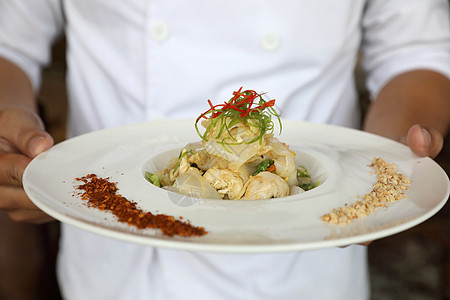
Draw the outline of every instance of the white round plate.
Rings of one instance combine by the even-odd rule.
[[[295,251],[347,245],[382,238],[413,227],[433,216],[445,203],[449,196],[449,179],[443,170],[431,159],[416,157],[406,146],[387,139],[360,131],[341,127],[303,122],[283,120],[283,133],[278,138],[297,153],[297,163],[305,165],[314,179],[322,183],[319,187],[299,195],[267,200],[241,201],[198,199],[169,192],[154,186],[145,180],[143,172],[164,168],[168,160],[177,156],[183,146],[199,139],[191,120],[172,120],[138,124],[102,130],[79,136],[58,144],[35,158],[29,165],[24,173],[23,182],[26,193],[39,208],[60,221],[94,233],[125,241],[153,246],[196,251],[206,251],[236,253],[253,253]],[[117,184],[120,194],[130,200],[137,202],[140,208],[147,211],[180,217],[206,229],[209,233],[201,237],[169,237],[154,229],[140,229],[117,222],[112,214],[89,207],[76,195],[77,178],[94,172],[100,177],[108,177]],[[390,163],[396,163],[400,173],[410,177],[411,183],[407,199],[403,199],[388,208],[380,209],[367,217],[360,218],[345,226],[327,224],[320,219],[322,215],[371,191],[376,179],[369,165],[374,157],[379,157]]]

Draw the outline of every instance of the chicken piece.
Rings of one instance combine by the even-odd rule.
[[[288,196],[290,190],[289,186],[284,179],[277,175],[270,172],[265,171],[253,176],[251,176],[244,186],[242,200],[256,200],[274,198]]]
[[[289,148],[286,144],[282,143],[276,138],[271,135],[266,135],[265,138],[266,143],[252,159],[257,161],[263,159],[273,159],[276,168],[275,173],[285,179],[290,177],[296,173],[295,157],[295,153],[289,150]]]
[[[242,176],[238,173],[228,169],[221,169],[214,168],[207,170],[203,176],[210,185],[216,189],[219,194],[224,198],[227,194],[230,199],[235,200],[241,196],[241,192],[244,186],[245,181]]]
[[[295,157],[295,153],[288,149],[290,148],[286,145],[287,144],[281,142],[271,134],[266,134],[264,137],[265,144],[260,148],[257,154],[258,155],[270,155],[274,157],[281,155],[286,155],[290,154]]]
[[[243,123],[240,123],[233,126],[229,131],[223,130],[220,136],[212,135],[211,131],[208,137],[208,141],[204,141],[204,145],[205,149],[210,155],[219,157],[224,159],[229,163],[228,168],[233,170],[237,170],[249,159],[255,155],[264,144],[264,139],[250,143],[249,142],[257,137],[257,132],[254,127]]]
[[[274,158],[274,163],[276,168],[275,173],[285,179],[286,179],[291,176],[296,175],[296,167],[294,157],[290,154],[286,154],[288,155],[281,155]]]
[[[224,159],[220,157],[211,155],[207,152],[205,150],[201,150],[201,151],[196,152],[191,156],[188,159],[190,163],[195,164],[202,170],[207,170],[212,168],[225,169],[228,167],[228,162]]]
[[[180,157],[177,163],[173,169],[169,172],[169,179],[170,181],[174,181],[179,175],[184,173],[188,171],[191,167],[187,157],[187,151],[184,147],[181,152]]]
[[[221,126],[219,125],[212,126],[212,119],[207,119],[202,121],[202,126],[206,129],[210,129],[206,137],[207,140],[219,140],[228,139],[239,138],[246,142],[251,140],[260,134],[258,126],[250,126],[253,125],[257,125],[251,120],[247,120],[248,124],[243,122],[237,123],[228,128],[230,130],[223,130]],[[226,122],[229,127],[232,119],[227,119]]]

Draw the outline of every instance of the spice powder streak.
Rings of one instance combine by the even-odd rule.
[[[204,228],[191,225],[188,221],[186,222],[176,219],[172,216],[161,214],[154,214],[142,210],[137,207],[137,203],[127,199],[118,193],[118,189],[115,182],[110,182],[108,178],[101,178],[94,174],[89,174],[83,177],[75,179],[84,183],[75,188],[81,191],[78,195],[85,201],[89,207],[93,207],[102,210],[109,211],[118,218],[118,222],[127,223],[131,226],[135,226],[140,229],[149,228],[160,229],[164,235],[171,236],[177,235],[183,237],[202,236],[208,233]]]

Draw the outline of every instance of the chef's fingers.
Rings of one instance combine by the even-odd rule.
[[[41,211],[35,210],[13,210],[15,211],[6,212],[9,218],[14,221],[19,222],[21,222],[33,224],[41,224],[46,223],[52,221],[56,220],[55,219]]]
[[[0,186],[0,210],[6,213],[11,219],[15,221],[39,224],[53,220],[54,219],[43,212],[36,206],[32,203],[25,193],[22,188],[18,187],[8,186]]]
[[[6,211],[21,210],[39,210],[31,201],[26,194],[23,189],[19,187],[3,185],[4,186],[0,186],[0,210]]]
[[[45,130],[42,122],[38,115],[34,112],[20,107],[9,107],[1,110],[0,113],[0,138],[2,138],[10,143],[10,147],[19,149],[17,150],[31,158],[53,146],[53,139]]]
[[[21,187],[22,185],[22,179],[23,173],[25,169],[31,160],[31,159],[26,156],[20,154],[14,153],[8,153],[0,152],[0,186],[5,185],[11,185]]]

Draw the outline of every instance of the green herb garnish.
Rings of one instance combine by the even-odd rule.
[[[297,178],[301,177],[302,178],[310,178],[310,176],[307,169],[305,167],[301,166],[299,166],[299,168],[297,170]]]
[[[301,166],[297,169],[297,177],[299,184],[299,185],[303,190],[308,191],[320,185],[319,181],[314,182],[316,183],[311,183],[311,179],[307,169],[305,167]]]
[[[150,172],[145,172],[145,177],[149,182],[158,187],[161,187],[160,179],[159,179],[158,175]]]
[[[273,132],[274,126],[271,117],[275,116],[278,120],[280,127],[280,134],[282,129],[280,117],[273,107],[276,100],[265,101],[262,96],[264,94],[259,94],[252,90],[248,90],[242,91],[242,87],[237,91],[233,92],[233,96],[229,101],[222,104],[213,105],[209,99],[210,109],[203,113],[196,119],[195,126],[197,132],[203,140],[208,141],[207,137],[213,128],[218,128],[218,132],[214,139],[220,139],[225,131],[229,134],[217,142],[223,145],[236,145],[244,143],[249,144],[259,141],[261,143],[264,134]],[[257,128],[259,133],[256,137],[249,141],[238,141],[230,132],[231,128],[238,123],[243,123],[251,127]],[[201,134],[197,123],[202,119],[207,119],[211,120],[203,134]]]
[[[174,173],[177,170],[180,165],[182,158],[189,154],[193,154],[193,151],[192,150],[186,151],[184,148],[180,153],[177,163],[174,169]],[[184,152],[182,151],[185,150]]]
[[[272,160],[262,160],[258,165],[256,170],[252,175],[254,176],[261,172],[263,172],[267,170],[273,165],[274,165],[274,161]]]

